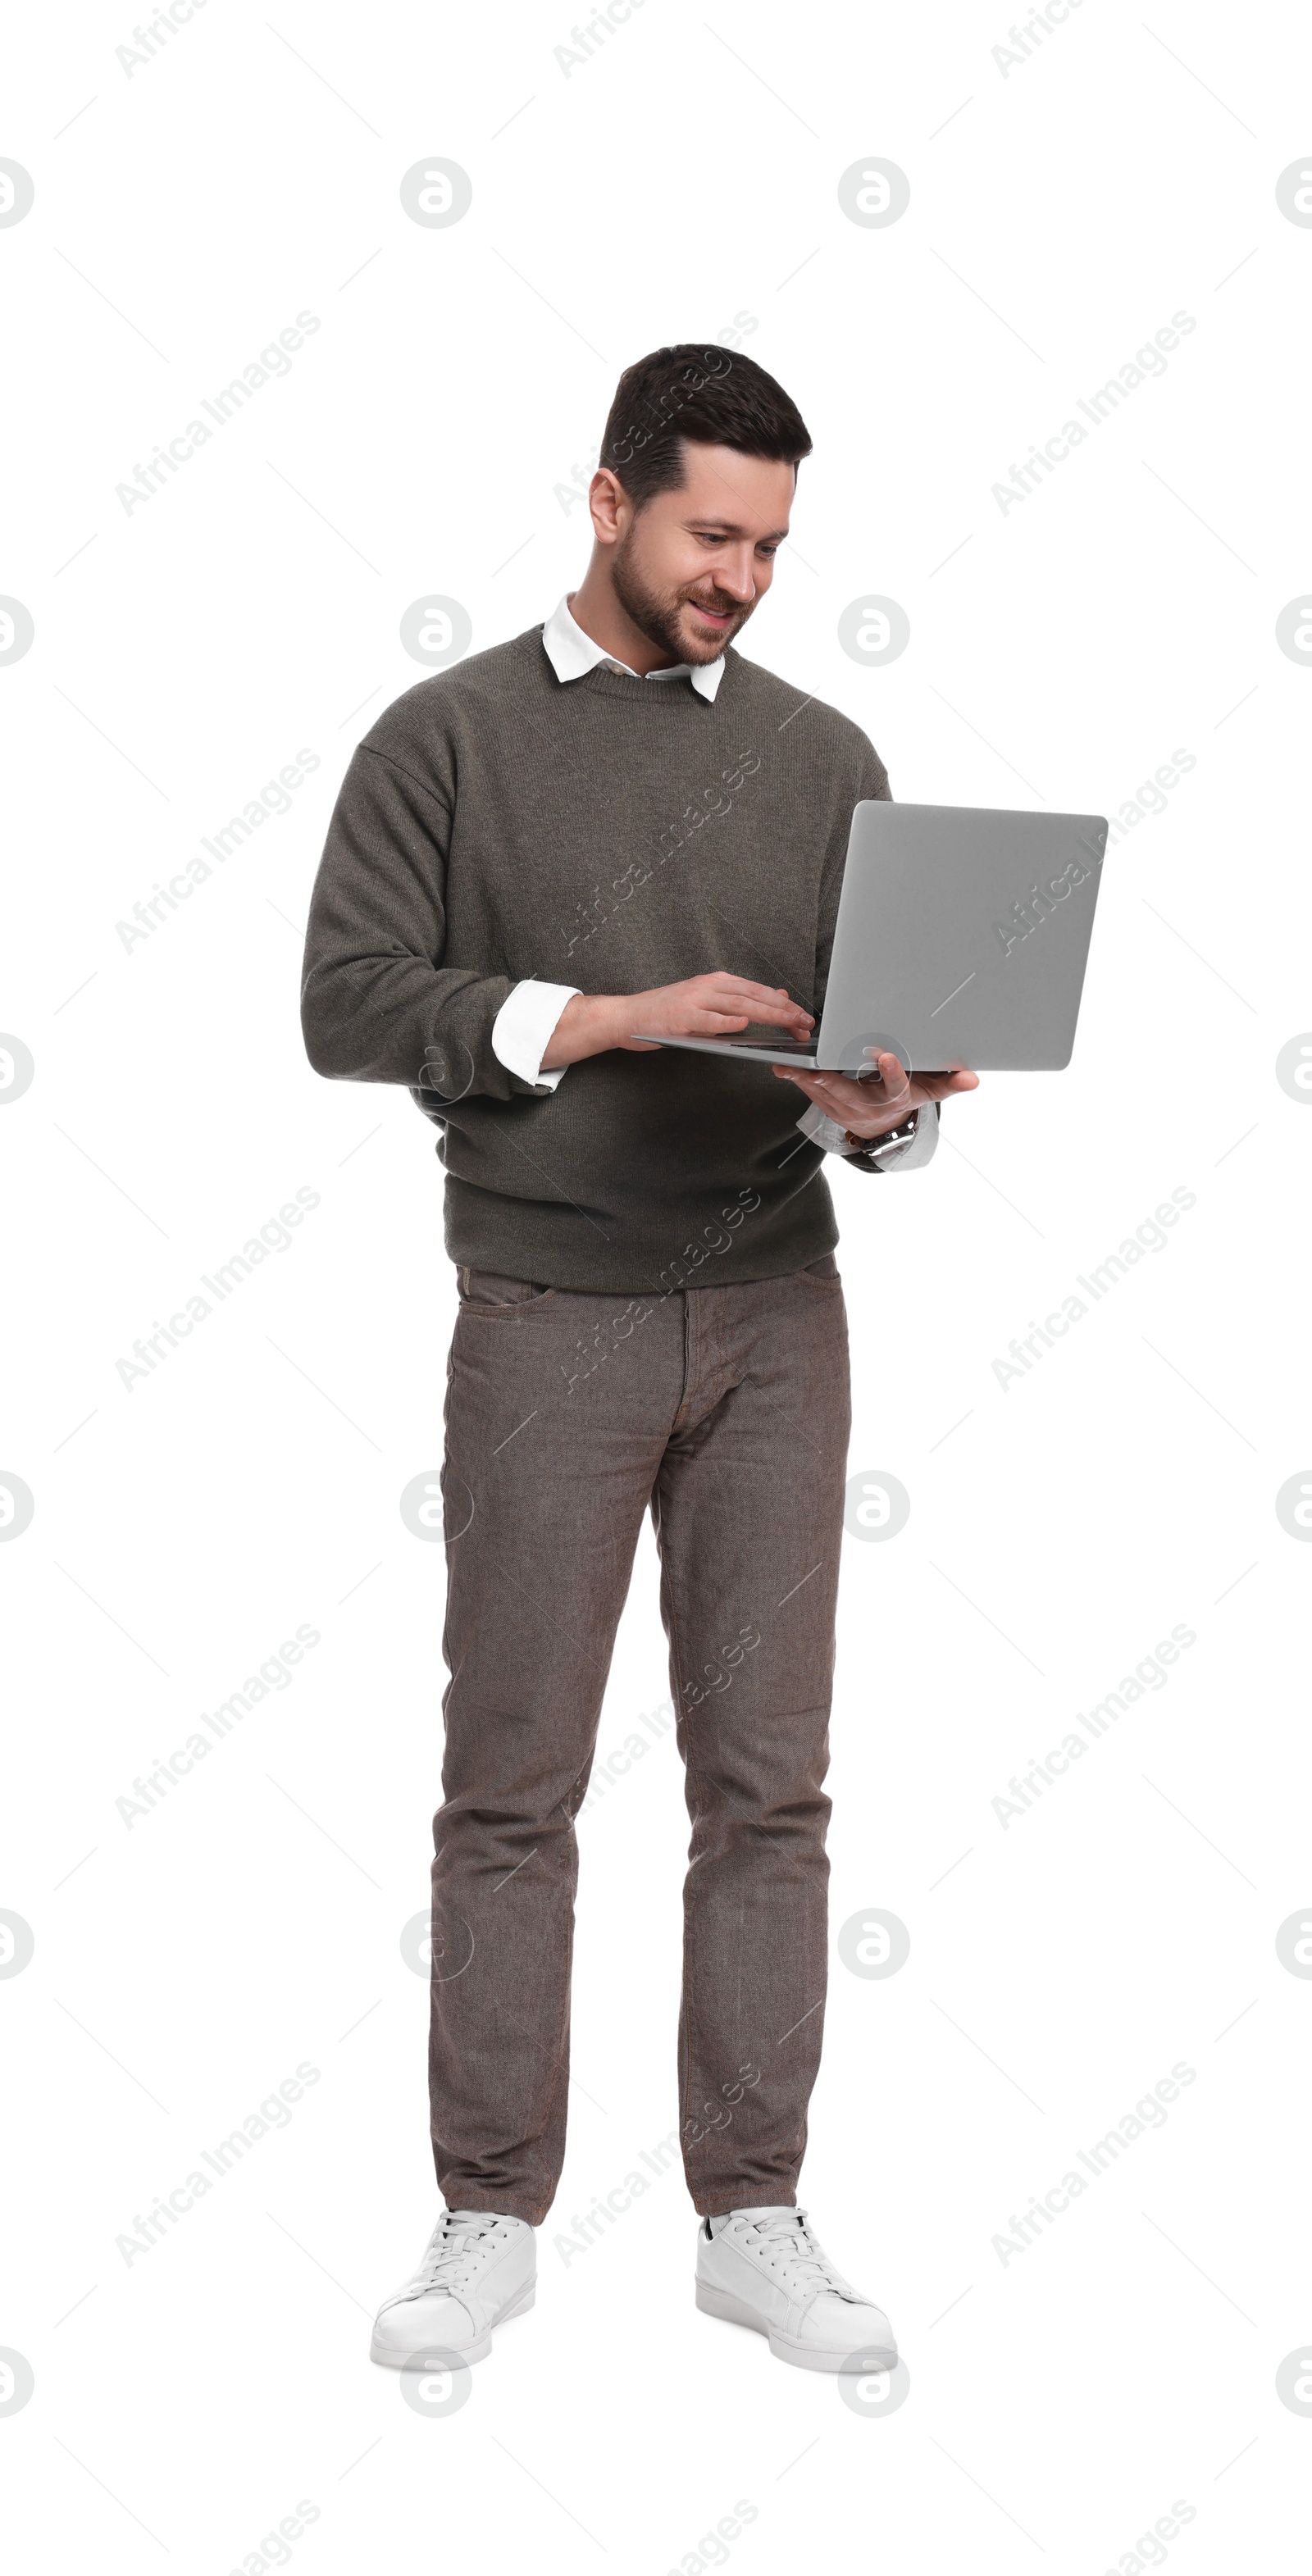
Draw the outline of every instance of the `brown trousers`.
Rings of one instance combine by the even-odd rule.
[[[448,1573],[443,1804],[434,1821],[431,2127],[438,2182],[448,2204],[544,2220],[558,2185],[565,2145],[577,1812],[587,1789],[607,1675],[643,1512],[650,1505],[662,1563],[661,1605],[691,1825],[678,2064],[684,2171],[698,2213],[794,2200],[821,2046],[827,1958],[828,1715],[850,1405],[843,1293],[832,1253],[796,1275],[634,1298],[557,1290],[465,1269],[449,1365],[443,1486]]]

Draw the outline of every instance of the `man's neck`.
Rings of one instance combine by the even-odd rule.
[[[579,589],[567,598],[570,613],[584,634],[614,659],[642,677],[658,669],[678,667],[678,657],[646,636],[630,619],[603,573],[590,566]]]

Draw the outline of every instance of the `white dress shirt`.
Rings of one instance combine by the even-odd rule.
[[[568,1067],[545,1069],[540,1062],[565,1006],[582,989],[529,978],[515,984],[497,1015],[491,1033],[493,1050],[502,1065],[528,1083],[554,1091]],[[612,656],[581,629],[572,616],[567,593],[543,627],[543,644],[559,682],[569,683],[599,666],[656,683],[688,678],[696,694],[713,703],[725,671],[723,656],[708,664],[669,666],[640,676]],[[881,1168],[910,1168],[928,1161],[937,1145],[938,1118],[922,1120],[917,1112],[916,1130],[909,1138],[884,1146],[875,1138],[864,1149],[881,1157]],[[845,1155],[863,1149],[850,1145],[845,1132],[814,1103],[809,1103],[798,1128],[826,1151]]]

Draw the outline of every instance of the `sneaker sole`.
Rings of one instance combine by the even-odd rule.
[[[494,2331],[501,2326],[534,2306],[536,2283],[529,2284],[502,2312],[480,2340],[464,2347],[450,2347],[458,2361],[471,2365],[491,2354]],[[398,2350],[381,2342],[375,2329],[370,2348],[370,2362],[387,2367],[402,2368],[417,2352],[432,2349],[428,2344],[417,2344],[408,2352]]]
[[[780,2333],[745,2302],[698,2277],[695,2288],[696,2307],[702,2312],[739,2325],[766,2336],[773,2356],[791,2365],[835,2375],[842,2373],[851,2356],[800,2343]],[[865,2372],[895,2368],[898,2357],[894,2349],[877,2355],[862,2347],[861,2358]]]

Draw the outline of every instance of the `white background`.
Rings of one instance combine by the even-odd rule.
[[[1,1022],[35,1057],[32,1087],[4,1104],[11,1386],[0,1466],[32,1488],[36,1517],[0,1560],[18,1657],[0,1903],[32,1925],[34,1959],[0,1989],[11,2071],[2,2342],[31,2363],[34,2396],[0,2426],[23,2569],[428,2566],[790,2569],[813,2558],[918,2571],[1290,2565],[1312,2423],[1279,2401],[1275,2372],[1312,2329],[1306,2236],[1308,1983],[1279,1963],[1276,1928],[1310,1902],[1303,1602],[1312,1558],[1276,1520],[1275,1492],[1308,1464],[1304,1103],[1275,1080],[1277,1050],[1312,1024],[1306,874],[1296,823],[1311,680],[1274,638],[1306,575],[1307,231],[1279,212],[1275,180],[1307,145],[1308,28],[1293,9],[1086,2],[1013,66],[1002,12],[649,1],[575,66],[563,9],[210,3],[129,76],[127,14],[73,4],[15,25],[3,151],[33,174],[33,211],[3,232],[11,502],[0,584],[36,621],[33,648],[0,672],[14,810]],[[895,1541],[846,1545],[834,1731],[833,1928],[878,1905],[908,1925],[910,1960],[886,1982],[834,1969],[803,2196],[838,2263],[890,2308],[910,2367],[908,2401],[882,2420],[692,2308],[694,2220],[676,2170],[568,2265],[552,2241],[676,2125],[674,2031],[685,1819],[672,1735],[584,1818],[569,2155],[532,2316],[506,2329],[459,2414],[426,2421],[367,2359],[368,2316],[417,2256],[436,2211],[425,2102],[426,1990],[398,1946],[426,1891],[439,1762],[441,1555],[403,1527],[399,1491],[435,1463],[452,1306],[432,1132],[403,1093],[324,1084],[301,1054],[299,938],[328,812],[355,740],[419,671],[397,630],[426,583],[467,606],[477,650],[537,622],[585,565],[585,513],[555,491],[589,462],[620,366],[665,340],[738,338],[796,397],[814,434],[788,549],[746,649],[867,728],[902,799],[1119,811],[1178,747],[1196,763],[1108,857],[1076,1058],[1065,1075],[994,1077],[948,1113],[933,1169],[892,1186],[835,1174],[857,1381],[852,1469],[895,1473],[913,1504]],[[232,1738],[129,1829],[115,1801],[304,1622],[322,1641]],[[320,2071],[293,2117],[130,2266],[114,2243],[302,2061]],[[130,513],[115,490],[303,309],[320,319],[287,373]],[[115,1365],[300,1187],[321,1199],[294,1237],[130,1392]],[[1083,1761],[1005,1828],[991,1801],[1180,1623],[1197,1641]],[[990,489],[1181,309],[1196,329],[1047,482],[1004,514]],[[1168,2118],[1005,2265],[991,2242],[1179,2061],[1195,2071]],[[1056,1348],[1003,1391],[991,1363],[1178,1188],[1197,1203]],[[115,928],[305,746],[321,765],[248,845],[130,949]],[[600,1727],[604,1756],[668,1687],[646,1537]],[[863,583],[906,608],[911,645],[885,669],[855,666],[835,630]],[[400,177],[433,153],[470,173],[473,207],[449,230],[406,217]],[[873,153],[908,173],[910,210],[883,231],[843,215],[838,178]],[[731,2544],[698,2545],[742,2498],[757,2515]],[[305,2498],[319,2516],[292,2544],[267,2539]],[[1178,2498],[1194,2519],[1136,2551]]]

